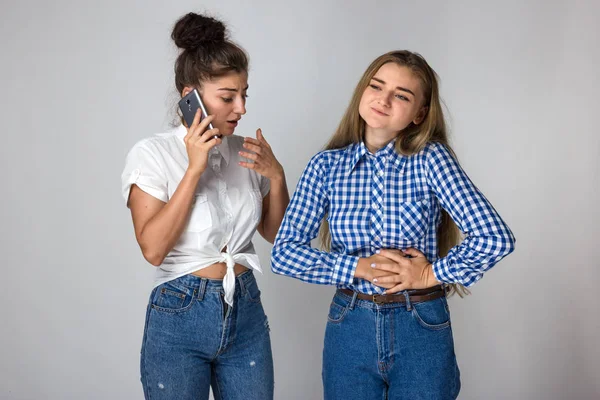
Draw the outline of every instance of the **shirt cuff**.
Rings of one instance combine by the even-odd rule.
[[[435,261],[432,265],[433,272],[435,277],[439,282],[451,284],[457,283],[467,287],[471,286],[482,278],[483,274],[476,271],[465,271],[461,270],[457,271],[455,267],[451,264],[451,260],[446,256]]]
[[[331,278],[330,284],[335,285],[350,285],[353,281],[356,268],[357,268],[359,257],[348,255],[338,254],[335,260],[334,265],[334,269]]]

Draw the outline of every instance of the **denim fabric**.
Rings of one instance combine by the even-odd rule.
[[[379,399],[396,400],[404,399],[419,400],[434,399],[438,400],[455,399],[460,391],[460,376],[455,356],[448,305],[445,297],[419,303],[407,303],[377,304],[346,295],[338,291],[331,303],[325,335],[323,357],[323,377],[325,400]]]
[[[261,303],[260,293],[252,271],[247,271],[237,276],[233,308],[224,302],[222,281],[198,278],[192,275],[187,275],[165,283],[155,288],[150,297],[141,354],[141,379],[146,399],[175,399],[179,400],[196,399],[208,399],[211,386],[216,400],[254,399],[259,400],[272,399],[274,387],[273,365],[268,322]]]

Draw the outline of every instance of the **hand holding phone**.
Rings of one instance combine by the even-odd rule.
[[[207,169],[209,154],[212,149],[222,143],[222,140],[216,136],[220,131],[217,129],[207,129],[213,119],[213,116],[209,116],[200,121],[201,110],[199,108],[187,133],[183,139],[186,149],[188,157],[188,164],[187,171],[193,173],[197,178]]]
[[[192,126],[197,110],[200,109],[202,113],[201,112],[200,122],[208,115],[208,113],[201,99],[201,97],[197,89],[193,89],[193,90],[181,99],[178,104],[188,128]],[[212,123],[208,123],[208,129],[210,130],[214,129]],[[219,134],[214,136],[214,138],[220,138],[222,135]]]

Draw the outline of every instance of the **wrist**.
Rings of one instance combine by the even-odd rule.
[[[273,184],[282,184],[285,180],[285,176],[284,171],[282,167],[280,167],[274,175],[275,176],[270,177],[269,179],[272,185]]]
[[[428,273],[428,278],[427,287],[431,287],[442,284],[442,282],[438,281],[434,273],[433,268],[433,264],[429,263],[427,267],[426,266]]]
[[[359,257],[357,266],[355,270],[354,277],[360,279],[367,279],[370,275],[372,269],[370,265],[371,263],[369,259],[367,258],[360,258]]]
[[[205,169],[206,168],[194,167],[190,165],[189,165],[184,175],[198,180],[203,173]]]

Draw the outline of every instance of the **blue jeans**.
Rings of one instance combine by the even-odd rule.
[[[325,335],[323,357],[323,370],[324,396],[325,400],[383,399],[391,400],[408,399],[434,399],[438,400],[455,399],[460,391],[460,378],[455,356],[447,301],[444,297],[420,303],[404,303],[377,304],[338,292],[331,303]]]
[[[226,305],[223,296],[224,292],[221,280],[204,279],[191,275],[184,276],[156,287],[151,294],[148,307],[141,356],[141,379],[146,399],[208,399],[211,385],[216,400],[254,399],[259,400],[272,399],[274,387],[273,365],[268,322],[261,303],[260,294],[253,272],[247,271],[237,276],[233,308]]]

